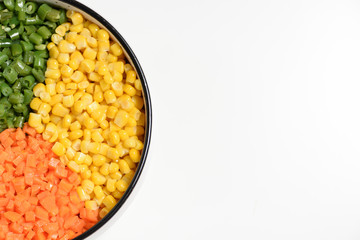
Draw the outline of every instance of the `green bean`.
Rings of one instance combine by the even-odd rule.
[[[8,84],[7,84],[3,82],[1,83],[0,84],[0,90],[2,94],[2,95],[6,97],[10,95],[13,91]]]
[[[6,39],[1,40],[0,43],[0,48],[9,47],[11,46],[11,39],[6,38]]]
[[[14,125],[17,129],[18,127],[22,128],[24,124],[25,120],[26,119],[22,116],[18,116],[16,117],[15,117],[14,121]]]
[[[20,41],[20,43],[22,47],[24,52],[26,52],[30,51],[34,49],[34,45],[32,43],[24,41]]]
[[[26,89],[24,91],[24,104],[26,104],[26,105],[30,104],[31,101],[33,96],[33,91]]]
[[[18,25],[19,25],[20,22],[18,18],[16,17],[18,16],[14,16],[9,20],[9,24],[11,28],[12,29],[13,29]]]
[[[20,39],[20,34],[18,29],[14,29],[12,30],[8,33],[10,37],[11,40],[15,40]]]
[[[48,39],[50,38],[52,34],[49,29],[45,26],[41,26],[37,31],[38,34],[44,39]]]
[[[14,117],[10,115],[11,113],[9,112],[8,111],[6,121],[8,128],[14,128],[13,119],[12,117]],[[13,112],[12,112],[12,115],[14,115]]]
[[[45,81],[45,77],[43,72],[42,70],[33,68],[32,71],[32,73],[35,78],[38,82],[43,82]]]
[[[9,56],[6,54],[2,52],[0,52],[0,65],[5,62],[5,61],[9,59]]]
[[[19,20],[19,21],[23,22],[21,21],[25,21],[26,17],[25,9],[22,9],[18,11],[18,15],[17,16]]]
[[[41,44],[43,42],[43,38],[37,33],[32,33],[29,37],[30,42],[31,42],[37,45]]]
[[[28,76],[23,77],[20,81],[23,88],[30,89],[31,89],[31,87],[35,82],[36,81],[34,77],[32,75],[28,75]]]
[[[11,45],[11,48],[12,56],[19,56],[21,55],[23,51],[21,45],[17,43],[15,43]]]
[[[13,62],[13,67],[17,73],[21,76],[26,76],[30,74],[31,74],[31,72],[32,68],[30,66],[26,65],[26,63],[19,59],[18,59]]]
[[[5,107],[5,105],[0,104],[0,117],[3,117],[4,116],[6,112]]]
[[[34,2],[27,2],[25,5],[25,12],[30,15],[36,12],[37,8],[37,4]]]
[[[32,64],[34,61],[34,52],[30,51],[25,51],[23,58],[24,63],[28,65]]]
[[[38,15],[33,16],[35,17],[30,17],[25,19],[25,25],[37,25],[42,23],[43,22],[39,17]]]
[[[13,12],[8,12],[2,11],[0,15],[1,15],[0,20],[3,25],[7,25],[9,21],[12,17],[13,16]]]
[[[15,6],[15,4],[14,0],[4,0],[4,3],[7,9],[11,11],[14,10]]]
[[[27,34],[29,35],[34,32],[36,32],[37,28],[33,25],[29,25],[24,27]]]
[[[12,105],[10,104],[6,96],[4,98],[3,96],[0,100],[0,105],[3,105],[4,106],[6,111],[10,109]],[[1,90],[1,82],[0,84],[0,92]],[[10,89],[12,92],[11,88]]]
[[[52,9],[48,4],[43,3],[38,9],[37,13],[39,17],[41,20],[45,20],[45,19],[48,14]]]
[[[16,0],[15,5],[15,11],[18,11],[22,10],[25,6],[25,0]]]
[[[34,68],[39,68],[44,69],[45,67],[45,59],[40,57],[37,57],[37,55],[34,59]]]
[[[8,66],[4,69],[3,74],[4,78],[11,84],[12,84],[17,80],[18,74],[15,70],[15,69],[9,66]]]
[[[66,14],[66,10],[64,9],[60,9],[60,13],[59,24],[62,24],[66,22],[67,20]]]
[[[22,104],[24,101],[24,95],[22,93],[18,92],[15,92],[9,96],[8,99],[10,103],[15,104]]]

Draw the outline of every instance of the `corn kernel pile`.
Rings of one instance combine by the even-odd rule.
[[[44,139],[54,143],[53,152],[73,171],[80,174],[82,181],[77,190],[81,200],[85,201],[86,208],[91,209],[101,208],[99,217],[104,217],[116,204],[128,187],[132,179],[143,148],[145,117],[141,83],[131,65],[127,63],[123,51],[119,44],[111,40],[108,32],[95,24],[85,20],[80,13],[68,10],[67,17],[72,21],[64,23],[57,27],[51,38],[52,42],[48,44],[50,58],[47,62],[47,69],[45,73],[45,84],[40,83],[35,86],[33,90],[35,97],[29,105],[35,111],[29,115],[29,125],[35,128],[38,133],[42,133]]]

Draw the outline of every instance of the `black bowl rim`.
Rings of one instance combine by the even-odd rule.
[[[144,146],[141,158],[134,176],[132,181],[127,190],[122,197],[118,202],[114,208],[102,219],[94,226],[84,233],[73,239],[74,240],[78,240],[87,238],[98,230],[114,216],[119,210],[126,201],[130,195],[136,185],[143,170],[145,164],[149,149],[151,137],[152,123],[152,109],[149,89],[146,80],[145,76],[138,60],[134,53],[128,44],[119,32],[106,20],[100,15],[90,8],[83,4],[74,0],[57,0],[61,2],[68,4],[85,12],[94,18],[102,24],[106,29],[112,33],[114,37],[118,40],[131,60],[135,68],[139,78],[142,84],[144,101],[145,101],[146,119],[146,126],[145,133]]]

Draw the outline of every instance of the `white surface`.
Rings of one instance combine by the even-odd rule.
[[[80,0],[104,16],[120,31],[137,55],[145,71],[152,95],[154,115],[153,139],[142,186],[122,216],[117,215],[109,226],[89,239],[164,240],[232,239],[251,240],[275,239],[280,240],[317,240],[360,239],[360,27],[359,1],[307,0],[302,1],[228,0],[164,1]]]

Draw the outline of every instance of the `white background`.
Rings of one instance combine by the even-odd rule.
[[[105,0],[80,0],[103,16],[118,29],[137,55],[147,77],[153,103],[153,135],[150,153],[141,182],[123,214],[116,215],[113,220],[89,239],[162,240],[234,239],[249,240],[277,239],[346,240],[360,239],[360,2],[345,0],[268,1],[264,0],[187,0],[177,1],[155,0]]]

